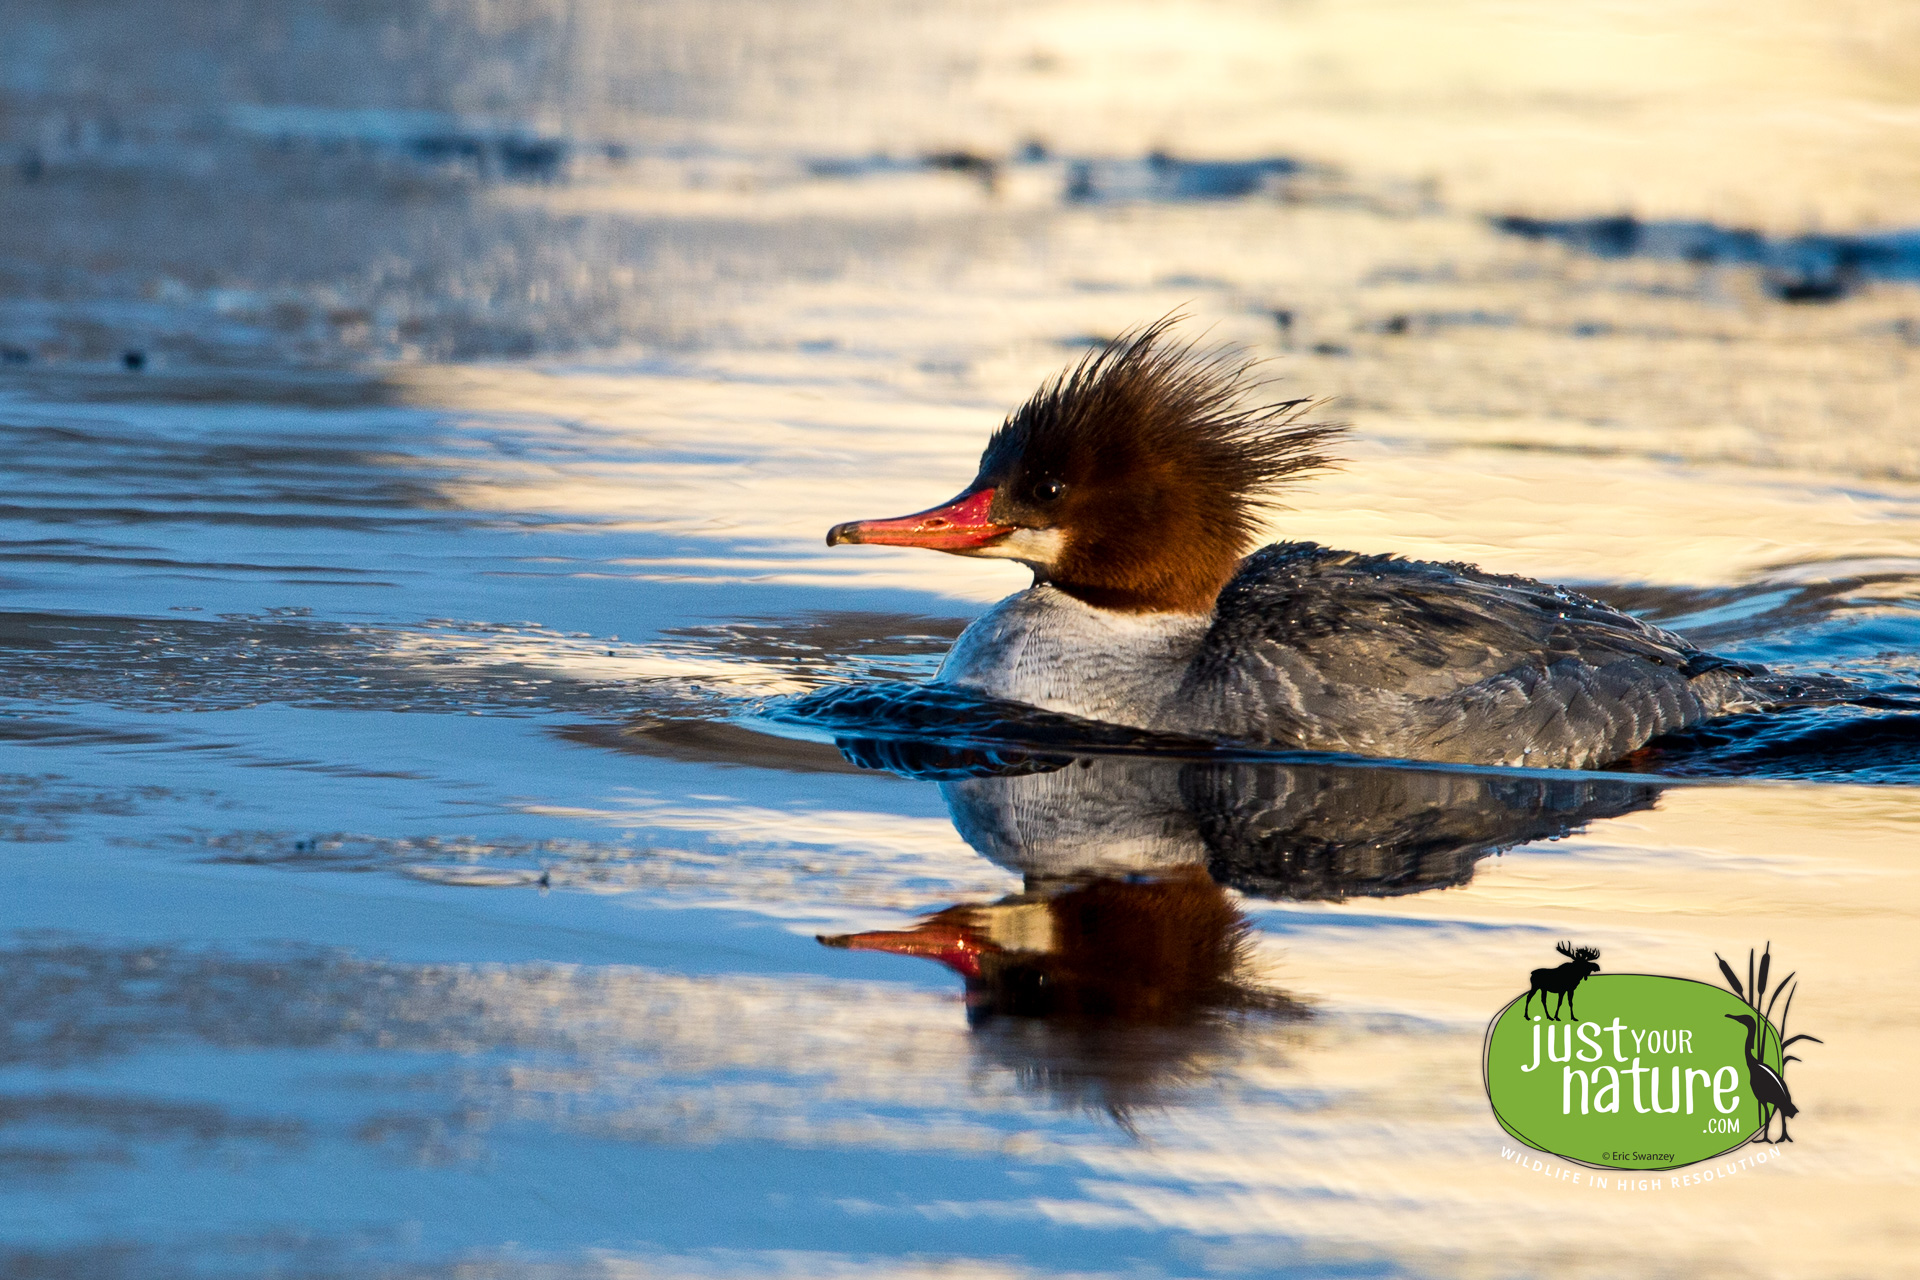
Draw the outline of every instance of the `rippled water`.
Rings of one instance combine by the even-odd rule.
[[[1911,280],[1920,191],[1911,19],[1870,4],[1626,5],[1546,16],[1488,4],[1081,5],[437,3],[180,6],[0,4],[0,611],[0,1275],[1891,1275],[1913,1270],[1916,857],[1920,792],[1920,289]],[[1465,770],[1243,753],[1108,734],[911,695],[971,615],[1022,582],[1011,567],[820,541],[830,523],[929,506],[965,482],[985,435],[1037,380],[1115,332],[1178,308],[1353,425],[1345,469],[1295,493],[1274,534],[1481,565],[1575,584],[1737,658],[1858,680],[1854,702],[1719,723],[1597,775]],[[1715,979],[1712,957],[1766,944],[1802,977],[1795,1017],[1823,1036],[1791,1076],[1802,1114],[1778,1164],[1659,1195],[1576,1190],[1505,1162],[1477,1074],[1485,1020],[1569,937],[1623,969]]]

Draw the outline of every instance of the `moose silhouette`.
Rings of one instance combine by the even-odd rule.
[[[1548,995],[1558,995],[1560,999],[1554,1010],[1548,1013],[1549,1020],[1559,1021],[1559,1006],[1564,1006],[1570,1017],[1575,1016],[1571,997],[1578,984],[1598,971],[1601,967],[1597,962],[1600,952],[1596,947],[1575,947],[1570,941],[1562,941],[1555,949],[1568,958],[1568,962],[1554,967],[1532,970],[1531,986],[1523,1006],[1523,1018],[1530,1010],[1530,1002],[1535,994],[1540,994],[1545,1011]]]

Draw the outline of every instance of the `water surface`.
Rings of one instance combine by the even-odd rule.
[[[1531,19],[1488,5],[938,6],[282,5],[272,13],[121,2],[0,14],[0,830],[9,876],[0,915],[0,1275],[25,1276],[1223,1275],[1892,1275],[1911,1265],[1915,1030],[1920,644],[1920,297],[1905,259],[1920,212],[1908,24],[1870,6],[1643,6]],[[821,541],[832,522],[927,507],[959,489],[988,431],[1038,380],[1117,332],[1175,309],[1353,427],[1345,468],[1293,493],[1273,533],[1568,581],[1737,658],[1858,679],[1866,702],[1719,725],[1604,774],[1493,773],[977,732],[907,733],[783,715],[812,690],[927,678],[968,617],[1023,582],[1013,567]],[[1779,1161],[1700,1188],[1597,1193],[1516,1169],[1477,1083],[1484,1023],[1567,938],[1600,948],[1607,968],[1715,979],[1714,959],[1766,945],[1802,982],[1794,1017],[1822,1037],[1789,1077],[1803,1112]]]

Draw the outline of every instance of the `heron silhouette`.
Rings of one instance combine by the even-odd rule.
[[[1781,1115],[1782,1131],[1779,1141],[1792,1141],[1787,1131],[1787,1121],[1798,1114],[1783,1078],[1756,1055],[1756,1042],[1759,1038],[1756,1021],[1752,1016],[1728,1014],[1727,1018],[1744,1025],[1747,1033],[1743,1048],[1747,1064],[1750,1088],[1758,1106],[1763,1125],[1759,1140],[1776,1141],[1769,1136],[1772,1114],[1763,1108],[1771,1107]]]

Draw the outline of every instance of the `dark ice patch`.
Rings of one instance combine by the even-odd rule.
[[[1505,214],[1490,219],[1496,230],[1531,240],[1552,240],[1603,258],[1641,257],[1760,268],[1768,291],[1781,301],[1793,303],[1835,302],[1870,281],[1920,281],[1920,229],[1867,233],[1812,233],[1787,237],[1770,237],[1752,229],[1723,227],[1710,222],[1681,220],[1644,220],[1624,214],[1601,217],[1557,220]]]

